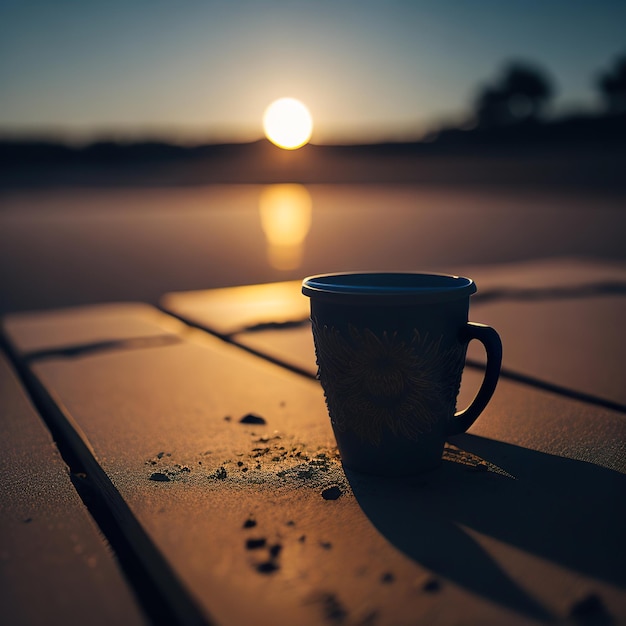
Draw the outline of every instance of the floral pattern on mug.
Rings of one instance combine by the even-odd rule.
[[[368,328],[358,329],[351,325],[348,329],[348,337],[344,337],[336,328],[321,324],[312,319],[319,378],[323,387],[330,416],[334,426],[340,432],[351,430],[362,440],[379,446],[384,431],[389,430],[395,435],[417,441],[420,434],[429,432],[442,414],[451,419],[455,412],[462,371],[465,359],[466,345],[459,342],[442,350],[442,337],[434,338],[415,330],[407,341],[394,333],[383,332],[379,336]]]

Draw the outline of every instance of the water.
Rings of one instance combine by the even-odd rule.
[[[135,189],[7,191],[0,193],[0,313],[108,301],[140,300],[155,303],[166,291],[196,289],[300,278],[309,274],[342,270],[428,270],[461,272],[464,266],[563,256],[626,260],[626,208],[623,197],[541,191],[427,188],[412,186],[264,186],[246,185],[155,189]]]

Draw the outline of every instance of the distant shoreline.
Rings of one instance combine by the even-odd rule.
[[[67,187],[189,186],[211,184],[265,184],[289,182],[308,184],[318,183],[351,184],[522,185],[618,190],[626,190],[626,116],[579,118],[549,123],[520,124],[505,128],[464,131],[457,129],[442,130],[432,142],[393,142],[364,145],[307,145],[295,151],[282,150],[264,140],[243,144],[211,144],[187,147],[158,141],[124,142],[101,141],[78,148],[56,142],[0,138],[0,189]]]
[[[274,154],[267,157],[247,158],[227,157],[144,163],[113,162],[109,163],[61,163],[37,164],[3,169],[0,175],[0,189],[37,189],[75,187],[171,187],[216,184],[263,184],[286,183],[317,184],[403,184],[436,185],[541,186],[617,190],[626,191],[626,153],[597,152],[577,153],[562,151],[539,151],[533,154],[419,155],[373,155],[365,153],[346,153],[330,154],[310,146],[295,154]]]

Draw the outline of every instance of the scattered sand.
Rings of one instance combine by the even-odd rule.
[[[262,434],[250,432],[249,447],[236,452],[228,458],[210,450],[199,453],[192,458],[174,458],[173,453],[162,451],[145,461],[151,472],[148,476],[150,480],[164,482],[191,482],[203,481],[208,485],[217,482],[226,486],[264,485],[269,488],[291,487],[317,489],[324,500],[336,500],[350,489],[342,467],[336,447],[310,446],[282,433]],[[256,522],[251,518],[245,522],[251,528]]]

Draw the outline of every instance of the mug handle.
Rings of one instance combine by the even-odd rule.
[[[469,406],[465,409],[456,413],[454,419],[450,421],[447,431],[448,436],[456,435],[466,431],[474,422],[484,409],[494,393],[500,373],[502,358],[502,344],[499,335],[493,328],[483,324],[468,322],[461,334],[461,341],[466,342],[476,339],[484,345],[487,356],[486,368],[482,383],[475,397]]]

